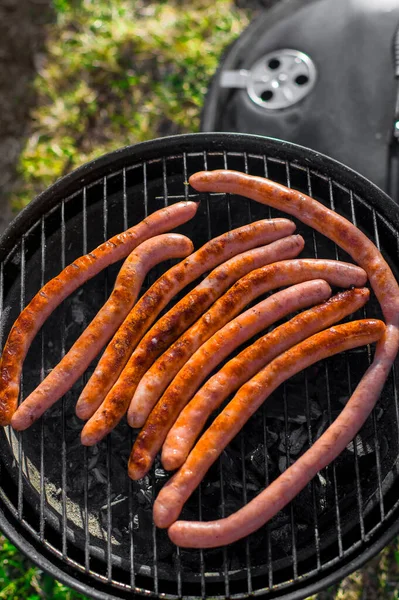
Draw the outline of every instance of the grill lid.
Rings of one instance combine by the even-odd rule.
[[[389,148],[396,93],[392,46],[392,41],[399,22],[399,3],[395,0],[335,0],[333,18],[330,0],[289,0],[275,3],[271,8],[260,13],[226,52],[208,91],[201,119],[201,130],[206,131],[240,132],[268,136],[290,141],[326,154],[351,167],[372,181],[382,189],[387,190]],[[311,58],[317,68],[317,79],[314,85],[300,101],[276,110],[267,110],[271,94],[266,94],[264,104],[255,103],[245,89],[226,88],[223,84],[224,73],[239,70],[249,71],[265,56],[285,48],[300,51]],[[264,92],[271,92],[266,85]]]
[[[134,593],[154,597],[248,597],[254,593],[268,597],[303,598],[340,579],[381,549],[399,529],[398,463],[399,453],[399,405],[395,370],[391,373],[377,407],[352,445],[268,525],[241,542],[220,550],[190,551],[175,549],[164,532],[153,527],[151,510],[154,498],[168,476],[158,463],[146,479],[134,483],[127,477],[127,460],[135,434],[123,422],[99,447],[85,448],[80,445],[81,422],[74,416],[74,406],[87,375],[30,430],[17,434],[9,430],[0,431],[0,528],[29,556],[58,579],[96,598],[128,598]],[[381,249],[396,273],[399,242],[399,208],[372,184],[340,164],[304,148],[265,138],[235,134],[199,134],[156,140],[110,154],[70,174],[30,204],[14,222],[0,242],[0,283],[1,333],[3,341],[17,315],[42,284],[78,256],[162,206],[189,197],[202,201],[196,218],[178,229],[199,246],[207,240],[241,224],[282,214],[242,198],[220,194],[198,195],[185,184],[190,174],[203,169],[231,168],[266,177],[301,190],[341,213],[360,227]],[[251,499],[316,439],[338,413],[371,360],[367,349],[359,349],[312,367],[277,390],[224,453],[189,502],[182,517],[211,519],[229,514]],[[35,341],[26,359],[21,394],[25,398],[67,349],[103,303],[113,285],[119,267],[115,264],[76,292],[54,312]],[[306,240],[305,255],[351,260],[324,237],[298,222],[298,231]],[[381,316],[374,296],[366,308],[365,316]],[[146,280],[147,288],[169,265],[159,265]]]

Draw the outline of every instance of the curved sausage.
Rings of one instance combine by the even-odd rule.
[[[209,241],[186,259],[163,274],[140,299],[123,323],[105,350],[94,372],[78,400],[76,411],[78,416],[81,412],[86,415],[90,410],[92,406],[98,407],[118,378],[136,346],[161,311],[178,292],[205,272],[235,255],[260,245],[271,235],[273,239],[284,236],[292,232],[295,226],[292,222],[285,219],[263,220],[235,229]],[[107,419],[111,419],[113,415],[106,415]]]
[[[257,270],[243,278],[232,287],[228,295],[218,300],[212,308],[168,349],[164,354],[159,357],[147,372],[140,383],[140,393],[128,409],[128,421],[132,428],[142,427],[149,413],[145,408],[154,406],[173,379],[194,352],[221,327],[239,313],[241,309],[253,299],[271,289],[302,282],[309,279],[322,278],[339,287],[362,286],[366,281],[366,276],[364,271],[353,265],[331,261],[319,261],[315,259],[299,259],[299,263],[292,261],[276,263]],[[338,277],[336,283],[323,275],[324,264],[329,277],[334,277],[335,272]],[[305,266],[304,277],[300,277],[302,266]],[[268,287],[269,279],[274,282],[272,288]],[[247,296],[247,286],[249,294],[254,292],[255,296]],[[340,264],[338,272],[333,265]],[[282,283],[278,283],[280,275]]]
[[[179,302],[165,315],[153,325],[137,346],[124,369],[122,377],[126,376],[129,369],[130,390],[127,392],[130,399],[133,395],[135,387],[145,372],[159,355],[182,333],[227,289],[238,279],[253,270],[263,265],[274,261],[280,255],[284,258],[296,256],[302,249],[304,244],[302,236],[288,236],[262,247],[253,249],[232,258],[216,268],[197,286]],[[86,406],[82,405],[79,409],[79,418],[89,419],[99,406],[87,406],[89,410],[85,411]]]
[[[254,177],[234,171],[221,170],[210,172],[199,172],[190,177],[189,182],[197,191],[216,192],[223,192],[241,195],[275,208],[294,216],[332,240],[352,257],[367,273],[370,283],[381,306],[387,327],[386,332],[378,344],[372,365],[358,385],[352,397],[354,404],[360,399],[372,410],[382,390],[399,348],[399,287],[391,270],[381,253],[366,235],[346,219],[305,194],[260,177]]]
[[[154,505],[154,520],[158,526],[168,526],[176,520],[186,500],[198,485],[207,471],[226,446],[254,413],[276,388],[289,378],[316,362],[340,352],[379,340],[385,334],[385,323],[374,319],[365,319],[335,326],[316,334],[285,352],[276,358],[243,386],[199,440],[183,466],[162,489]],[[302,489],[315,474],[343,450],[353,436],[349,438],[348,432],[354,434],[368,416],[360,401],[354,409],[352,405],[347,405],[332,425],[294,465],[242,510],[246,514],[239,526],[234,515],[230,519],[235,525],[218,524],[176,523],[169,530],[170,538],[178,545],[201,547],[218,546],[240,538],[261,526],[265,522]],[[268,495],[272,486],[280,491],[265,501],[264,494]],[[214,536],[213,541],[208,538],[212,529]],[[326,448],[329,456],[326,463]]]
[[[272,243],[265,247],[252,252],[257,252],[257,260],[248,261],[238,269],[233,262],[240,257],[230,260],[219,267],[214,272],[216,276],[216,285],[205,280],[192,293],[187,296],[150,330],[140,343],[127,364],[113,393],[123,393],[127,402],[131,400],[128,414],[134,414],[134,426],[138,427],[143,425],[157,398],[146,390],[148,377],[139,391],[137,387],[144,374],[158,356],[170,346],[196,319],[235,281],[261,266],[285,259],[293,258],[301,252],[304,246],[304,239],[298,235],[287,237]],[[206,306],[198,303],[198,291],[199,287],[206,299]],[[186,327],[184,316],[187,308],[190,316],[190,322]],[[172,327],[173,337],[168,334],[168,327]]]
[[[15,430],[24,430],[39,417],[62,396],[66,393],[85,371],[96,356],[120,326],[135,303],[145,277],[149,270],[162,261],[169,259],[187,257],[193,250],[193,244],[187,237],[177,234],[165,234],[148,239],[140,244],[126,259],[117,277],[114,288],[109,298],[89,325],[54,369],[26,399],[19,407],[12,417],[11,423]]]
[[[179,468],[184,462],[211,413],[222,404],[224,400],[273,359],[294,345],[341,320],[363,306],[367,301],[370,294],[368,288],[356,288],[352,290],[340,292],[325,303],[314,307],[294,317],[289,321],[281,325],[258,340],[224,365],[221,370],[208,380],[183,410],[170,430],[163,446],[162,455],[162,462],[165,469],[172,470]]]
[[[19,382],[24,360],[33,339],[45,321],[58,305],[82,284],[90,279],[108,266],[124,258],[137,246],[150,237],[175,228],[191,219],[196,213],[198,206],[195,202],[180,202],[155,212],[138,224],[104,243],[88,254],[77,259],[63,270],[59,275],[48,282],[34,297],[16,320],[11,330],[3,350],[0,371],[0,426],[5,426],[9,424],[18,404],[19,388]]]
[[[349,264],[331,260],[305,259],[297,259],[273,264],[257,270],[243,278],[232,287],[230,291],[217,301],[210,310],[185,335],[188,342],[185,347],[191,347],[191,354],[226,323],[240,312],[246,304],[263,293],[275,288],[302,282],[319,277],[334,285],[349,287],[355,276],[365,284],[365,273],[361,269],[354,274],[352,269],[360,269]],[[140,479],[147,473],[170,428],[174,423],[180,411],[197,387],[190,382],[196,380],[196,362],[188,368],[183,367],[153,410],[139,434],[133,447],[129,462],[129,476],[133,479]]]

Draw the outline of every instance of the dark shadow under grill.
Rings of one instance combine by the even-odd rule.
[[[135,434],[124,421],[99,447],[85,448],[80,445],[81,422],[74,416],[74,405],[88,374],[32,428],[18,435],[8,429],[0,432],[0,527],[13,541],[53,575],[97,598],[128,598],[134,593],[168,598],[193,597],[247,597],[253,594],[271,597],[302,598],[344,576],[382,548],[399,528],[399,404],[397,392],[397,373],[393,369],[376,408],[355,440],[334,463],[320,473],[286,509],[247,539],[220,550],[195,551],[179,550],[170,543],[165,531],[156,530],[152,522],[152,502],[168,476],[159,463],[143,481],[131,482],[127,475],[127,461]],[[190,174],[203,169],[230,168],[261,175],[308,193],[355,223],[378,245],[398,276],[399,210],[379,189],[341,165],[303,148],[254,136],[219,134],[203,134],[158,140],[106,156],[62,180],[28,207],[3,237],[0,247],[0,296],[2,344],[15,318],[41,286],[77,257],[166,204],[190,197],[201,202],[196,218],[178,229],[192,239],[196,248],[214,236],[251,221],[282,214],[245,199],[221,194],[197,194],[185,184]],[[340,411],[373,357],[369,347],[334,357],[307,369],[276,391],[222,455],[184,509],[184,518],[208,520],[230,514],[254,497],[318,438]],[[21,390],[25,398],[58,361],[108,297],[119,268],[119,263],[101,273],[69,298],[51,316],[32,345],[26,360]],[[351,259],[331,242],[298,221],[297,230],[307,241],[303,256]],[[374,296],[359,316],[382,316]],[[154,268],[145,282],[147,288],[171,263]]]

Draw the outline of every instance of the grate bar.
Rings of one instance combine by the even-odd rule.
[[[123,220],[123,224],[124,230],[128,229],[128,216],[127,195],[127,186],[126,173],[126,169],[124,166],[122,173],[122,180],[123,184],[122,191],[122,202]]]
[[[295,528],[294,507],[294,501],[290,502],[289,506],[290,522],[291,531],[292,551],[292,557],[293,579],[297,579],[298,577],[297,553],[296,542]],[[290,450],[290,445],[288,429],[288,407],[287,398],[286,385],[284,382],[283,387],[283,399],[284,421],[284,430],[285,448],[285,452],[286,464],[285,469],[289,468],[291,464],[290,455],[289,448]]]
[[[335,461],[333,461],[330,466],[332,471],[333,486],[335,513],[337,532],[337,539],[339,551],[339,557],[343,557],[343,548],[342,535],[340,513],[338,493],[337,483],[336,466]],[[327,396],[327,405],[329,425],[330,425],[332,421],[331,400],[330,391],[329,372],[328,365],[326,362],[324,366],[325,373]]]
[[[44,447],[45,435],[44,431],[45,427],[45,416],[43,415],[40,424],[40,512],[39,516],[40,522],[40,538],[42,542],[44,538],[45,520],[44,514],[45,494],[44,476],[45,474],[44,457]],[[45,224],[44,218],[42,216],[41,223],[41,288],[44,284],[44,276],[46,264]],[[45,349],[44,344],[44,332],[42,327],[40,334],[41,359],[40,374],[40,380],[43,381],[45,374],[44,353]]]
[[[135,571],[134,540],[134,516],[133,493],[133,482],[134,481],[130,480],[128,486],[128,495],[129,517],[129,536],[130,546],[129,550],[130,570],[130,586],[133,590],[136,586],[135,581]],[[130,430],[129,437],[130,442],[129,446],[132,447],[133,443],[133,432]]]
[[[182,595],[182,584],[181,561],[181,552],[179,546],[176,549],[176,554],[175,567],[177,587],[177,595],[180,599]],[[167,165],[166,160],[167,159],[163,158],[162,165],[163,189],[163,194],[164,206],[168,206],[169,202],[168,178],[167,175]],[[187,172],[185,168],[185,177]],[[155,487],[155,478],[154,480],[154,489]],[[184,200],[186,197],[184,195]]]
[[[167,168],[166,161],[165,157],[163,157],[162,162],[162,168],[163,188],[163,192],[164,206],[166,207],[168,204],[168,194],[167,173]]]
[[[307,184],[307,192],[310,197],[313,197],[311,175],[309,167],[306,168]],[[312,234],[313,248],[314,256],[317,260],[318,256],[318,251],[316,238],[316,234],[315,230],[312,229]]]
[[[206,589],[205,566],[204,553],[203,549],[199,549],[200,565],[200,570],[201,592],[201,598],[205,599],[206,595]],[[203,520],[202,509],[202,483],[199,484],[198,491],[198,517],[201,522]]]
[[[112,493],[111,478],[112,444],[112,440],[111,435],[108,435],[106,442],[107,448],[107,458],[106,463],[107,481],[106,485],[107,489],[107,558],[107,578],[109,582],[112,582],[112,508],[111,503]]]
[[[220,495],[221,501],[220,505],[221,513],[221,518],[226,518],[226,510],[224,489],[224,477],[222,459],[223,453],[219,458],[220,482]],[[223,546],[223,569],[224,579],[225,595],[228,599],[230,595],[230,584],[228,570],[228,563],[227,548]]]
[[[129,477],[128,490],[129,532],[129,549],[130,571],[130,585],[133,590],[136,586],[135,575],[135,562],[134,523],[134,513],[133,490],[133,482]],[[128,205],[127,190],[126,167],[123,170],[123,218],[124,228],[128,229]],[[143,171],[144,191],[144,196],[145,218],[148,214],[148,204],[147,181],[146,171],[148,165],[144,162],[142,166]],[[132,448],[134,439],[133,430],[129,427],[129,448]]]
[[[188,188],[188,180],[187,159],[187,155],[185,151],[183,154],[183,176],[184,194],[184,198],[187,202],[189,197]],[[170,194],[168,198],[171,198]]]
[[[106,512],[106,529],[107,533],[106,544],[106,574],[108,582],[112,582],[112,517],[111,496],[112,492],[111,477],[112,448],[111,435],[108,435],[105,442],[106,444],[106,487],[107,491]],[[103,177],[103,238],[105,242],[108,238],[108,202],[107,181],[107,177]],[[104,278],[104,303],[108,299],[109,291],[109,274],[107,269]]]
[[[362,507],[363,505],[362,493],[360,481],[360,474],[358,452],[357,442],[359,438],[358,434],[353,441],[354,457],[355,468],[356,488],[356,495],[357,499],[358,511],[359,522],[361,533],[361,539],[364,540],[365,531],[363,515]],[[348,388],[348,392],[349,398],[352,394],[351,371],[348,358],[346,361],[347,373]]]
[[[383,520],[385,512],[383,498],[382,483],[382,474],[380,452],[380,445],[378,435],[378,429],[377,427],[376,412],[374,408],[371,415],[373,429],[373,433],[375,449],[376,465],[378,485],[379,502],[381,517]],[[380,239],[378,229],[377,218],[375,209],[372,210],[373,219],[374,237],[374,241],[376,246],[380,251]],[[372,362],[370,348],[369,350],[369,365]]]
[[[23,476],[22,467],[24,458],[23,453],[23,432],[17,432],[18,448],[18,517],[21,521],[23,517]],[[21,239],[20,247],[21,255],[21,264],[20,271],[21,275],[20,294],[20,312],[22,312],[25,306],[26,263],[25,260],[25,236],[23,235]],[[22,402],[24,395],[24,378],[23,373],[21,373],[19,402]]]
[[[243,506],[247,505],[247,492],[246,488],[247,478],[245,460],[245,440],[244,435],[242,432],[241,435],[240,445],[241,455],[242,481],[243,487]],[[248,594],[252,593],[253,585],[252,587],[251,564],[251,559],[250,554],[249,541],[248,536],[245,540],[245,554],[246,564],[247,578]]]
[[[90,572],[90,543],[89,520],[89,501],[88,497],[89,483],[89,448],[84,445],[83,452],[84,475],[83,490],[84,497],[83,499],[84,505],[83,509],[84,519],[84,567],[86,572]],[[87,189],[84,185],[82,195],[82,250],[83,254],[87,254],[88,250],[87,237]],[[85,372],[82,379],[83,381],[83,386],[85,386],[88,380],[88,376]],[[83,325],[84,329],[88,326],[85,318]]]
[[[157,596],[159,592],[158,565],[157,539],[157,531],[154,522],[152,522],[152,531],[153,553],[153,571],[154,591]],[[155,474],[153,469],[150,475],[151,480],[152,492],[152,501],[154,502],[156,497],[155,494]]]
[[[314,479],[312,479],[309,485],[310,485],[312,500],[314,520],[314,536],[316,555],[316,561],[317,567],[319,570],[321,566],[320,543],[320,537],[318,519],[318,514],[316,496],[316,488]],[[306,417],[309,445],[309,449],[313,444],[314,440],[313,439],[311,423],[310,400],[308,379],[308,375],[305,370],[305,395]]]
[[[232,229],[231,208],[231,204],[230,202],[231,198],[231,194],[224,194],[225,199],[226,197],[227,203],[227,213],[228,229]],[[226,169],[228,169],[228,165],[227,154],[226,152],[223,153],[224,167]]]
[[[144,210],[144,217],[146,218],[148,215],[148,193],[147,172],[147,162],[143,162],[143,190]]]
[[[333,482],[336,518],[338,537],[339,556],[343,556],[343,545],[341,523],[338,491],[336,467],[336,463],[334,460],[331,465],[333,477]],[[328,363],[325,363],[325,368],[327,391],[328,417],[330,426],[332,422],[331,400],[330,389],[331,391],[330,383]],[[331,210],[336,211],[335,205],[333,186],[331,177],[328,178],[329,196],[329,201]],[[335,244],[335,256],[336,260],[339,260],[338,248]]]
[[[66,433],[66,396],[61,398],[61,483],[62,489],[61,493],[62,503],[62,553],[64,559],[67,555],[67,499],[66,495],[67,483],[67,456]],[[63,200],[61,204],[61,268],[64,269],[66,265],[66,235],[65,212],[65,201]],[[65,338],[66,324],[65,305],[61,306],[61,328],[62,332],[61,347],[61,357],[65,356]]]
[[[359,459],[357,445],[359,437],[359,433],[353,441],[354,453],[355,467],[356,485],[358,509],[359,523],[361,534],[361,539],[364,540],[365,536],[365,528],[363,514],[363,501],[360,477]],[[354,225],[357,226],[357,219],[354,201],[353,191],[351,189],[349,195],[351,214],[351,218]],[[351,381],[351,373],[349,365],[349,361],[348,358],[346,362],[347,364],[348,388],[349,397],[351,396],[353,391]],[[363,314],[363,318],[366,318],[366,306],[364,306],[362,310]]]
[[[269,487],[270,480],[269,473],[268,450],[267,452],[268,444],[267,427],[266,408],[265,403],[262,408],[263,437],[264,454],[265,472],[265,488]],[[270,526],[268,522],[265,526],[266,532],[266,543],[268,563],[268,588],[271,589],[273,588],[273,577],[272,554],[272,548],[270,530]]]
[[[207,231],[208,239],[212,239],[211,215],[211,213],[210,194],[206,192],[206,215]],[[207,154],[204,150],[204,170],[208,170]]]

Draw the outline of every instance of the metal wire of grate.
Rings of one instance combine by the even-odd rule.
[[[149,476],[140,482],[128,481],[126,463],[135,434],[123,422],[98,448],[81,448],[79,441],[80,425],[73,412],[77,396],[88,377],[90,372],[39,423],[21,435],[8,431],[1,436],[0,483],[0,504],[39,552],[96,597],[123,598],[136,594],[164,598],[200,597],[243,598],[261,594],[271,598],[295,592],[299,599],[309,586],[336,576],[364,551],[398,512],[399,502],[395,488],[399,450],[399,406],[395,371],[391,374],[379,404],[360,433],[339,459],[322,471],[292,503],[261,530],[240,543],[218,550],[180,551],[170,543],[165,532],[154,528],[151,513],[152,502],[167,476],[158,462]],[[348,218],[364,230],[395,266],[399,232],[384,214],[384,207],[375,208],[359,193],[345,185],[343,176],[314,168],[310,159],[288,159],[276,141],[273,153],[252,152],[249,140],[245,151],[209,148],[206,144],[149,158],[127,156],[124,164],[63,197],[24,231],[20,243],[0,261],[0,303],[3,319],[0,331],[3,340],[19,311],[34,293],[69,262],[162,206],[190,197],[202,201],[195,221],[178,229],[192,238],[196,247],[222,232],[256,219],[274,217],[279,212],[237,197],[220,194],[195,194],[185,183],[190,174],[200,169],[233,168],[270,178],[308,193]],[[372,357],[370,349],[352,351],[311,368],[283,386],[253,418],[221,457],[186,506],[184,516],[206,520],[227,515],[249,501],[316,440],[341,409]],[[47,373],[97,311],[111,290],[119,265],[113,265],[74,294],[49,319],[27,357],[21,397],[25,397]],[[298,223],[298,230],[306,240],[305,255],[349,260],[347,256],[321,235]],[[158,266],[146,280],[147,288],[171,263]],[[363,314],[380,314],[374,297]]]

